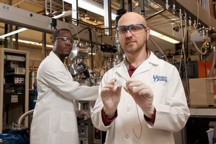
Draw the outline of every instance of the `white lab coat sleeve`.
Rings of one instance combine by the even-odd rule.
[[[101,90],[108,81],[108,80],[112,80],[111,79],[112,74],[106,73],[105,73],[101,81],[99,89],[99,95],[92,110],[91,111],[91,116],[92,122],[94,126],[95,127],[100,130],[105,131],[107,131],[109,128],[110,130],[110,128],[113,123],[112,122],[109,126],[105,126],[102,120],[102,116],[101,111],[103,107],[103,105],[100,95]]]
[[[167,76],[169,76],[168,79],[168,83],[165,89],[165,92],[163,96],[166,97],[166,102],[165,104],[158,102],[153,102],[153,104],[156,109],[156,117],[155,122],[153,126],[153,128],[155,128],[169,131],[176,132],[180,131],[185,125],[188,119],[190,114],[183,86],[178,72],[176,68],[174,66],[170,69],[168,69]],[[153,125],[149,126],[150,127]]]
[[[98,86],[94,86],[90,87],[86,86],[81,86],[78,82],[74,81],[73,80],[68,74],[69,73],[66,69],[66,67],[64,71],[57,66],[50,64],[47,63],[43,66],[46,67],[46,71],[41,71],[43,72],[42,76],[42,80],[50,86],[52,90],[56,91],[58,93],[62,96],[68,99],[73,100],[93,101],[95,101],[98,95]]]

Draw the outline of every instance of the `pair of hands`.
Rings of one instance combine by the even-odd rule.
[[[116,81],[116,79],[112,79],[109,83],[102,88],[101,93],[101,98],[104,105],[103,109],[104,109],[105,114],[109,117],[113,117],[117,108],[118,104],[120,100],[121,93],[122,87],[132,96],[134,100],[139,106],[143,111],[146,116],[150,118],[154,112],[154,108],[152,104],[153,100],[153,94],[149,86],[148,86],[140,81],[131,79],[127,81],[126,86],[124,86],[124,87],[120,85],[118,86],[115,85]]]

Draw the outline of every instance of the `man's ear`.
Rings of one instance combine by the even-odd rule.
[[[150,34],[150,29],[149,26],[146,30],[146,37],[148,41]]]

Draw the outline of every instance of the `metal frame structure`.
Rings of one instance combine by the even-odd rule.
[[[169,4],[169,5],[171,4],[175,4],[177,9],[177,7],[182,9],[183,11],[184,12],[188,14],[191,18],[195,18],[200,21],[203,25],[207,26],[211,26],[212,27],[216,26],[216,19],[212,16],[205,10],[204,10],[200,4],[199,3],[198,5],[196,0],[168,0]],[[153,0],[157,3],[160,4],[160,5],[165,7],[165,5],[167,1],[167,0]]]
[[[6,4],[0,3],[0,21],[5,23],[10,24],[16,25],[22,27],[24,27],[38,31],[48,33],[52,33],[53,29],[54,30],[51,26],[52,22],[52,18],[38,14],[34,13],[21,9],[11,6]],[[85,28],[86,27],[78,26],[59,20],[56,20],[56,28],[58,29],[63,28],[67,28],[71,30],[74,34],[81,30]],[[100,40],[104,43],[114,43],[114,41],[112,37],[108,36],[105,36]],[[83,39],[81,40],[88,41],[89,41],[89,36],[84,33],[80,33],[79,37]],[[94,37],[92,38],[93,42],[97,42],[96,38]]]

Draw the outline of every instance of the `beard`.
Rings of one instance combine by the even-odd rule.
[[[133,41],[135,42],[128,43],[124,43],[124,45],[123,49],[125,53],[129,53],[132,54],[137,53],[143,50],[144,49],[146,49],[146,41]]]

